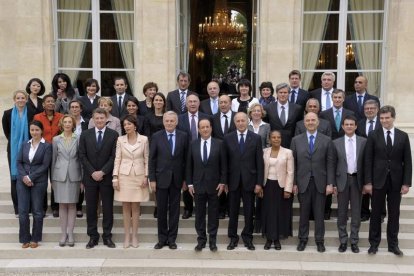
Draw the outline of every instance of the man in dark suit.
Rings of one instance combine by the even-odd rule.
[[[375,96],[371,95],[366,91],[368,82],[366,76],[358,76],[354,83],[354,87],[356,92],[351,95],[347,96],[343,104],[344,108],[348,109],[354,112],[356,116],[358,121],[365,118],[364,107],[364,103],[368,100],[373,100],[377,102],[379,107],[380,105],[379,99]]]
[[[364,192],[372,194],[372,210],[369,231],[369,239],[370,247],[368,251],[369,254],[376,254],[381,240],[381,214],[386,198],[388,212],[387,233],[388,251],[393,253],[398,256],[403,256],[403,252],[399,248],[398,243],[399,221],[401,196],[407,194],[411,186],[412,172],[412,166],[410,142],[408,134],[394,127],[394,122],[396,114],[393,106],[383,106],[379,112],[381,127],[369,134],[366,145],[365,166],[365,181]]]
[[[326,120],[330,122],[332,132],[331,139],[334,140],[345,135],[344,131],[341,126],[343,122],[343,118],[349,115],[355,115],[352,111],[343,108],[343,103],[345,99],[345,92],[339,89],[335,89],[332,93],[332,97],[333,107],[324,111],[320,113],[319,117]],[[331,216],[332,194],[328,195],[327,196],[325,210],[325,219],[329,220]]]
[[[228,234],[230,241],[227,250],[233,250],[238,244],[239,237],[237,234],[239,210],[240,208],[240,199],[243,199],[243,206],[245,225],[241,234],[245,247],[249,250],[255,250],[253,243],[253,215],[255,194],[262,195],[262,190],[264,170],[263,152],[261,142],[261,137],[253,132],[247,130],[248,124],[248,118],[246,113],[239,112],[235,115],[234,120],[237,130],[226,135],[224,139],[224,149],[226,154],[228,173],[229,219]]]
[[[364,114],[365,118],[360,120],[358,123],[357,134],[363,137],[367,138],[372,131],[377,129],[381,127],[381,126],[378,114],[379,108],[379,103],[374,100],[370,99],[364,102]],[[361,212],[361,222],[368,221],[370,218],[371,213],[370,208],[370,201],[371,195],[367,193],[362,195]],[[386,206],[384,203],[384,208],[382,212],[382,216],[381,217],[383,222],[386,215]]]
[[[209,118],[209,116],[199,111],[200,102],[198,96],[193,94],[186,97],[186,108],[187,112],[179,115],[178,118],[178,129],[187,133],[188,137],[189,144],[193,141],[198,139],[198,120],[205,118]],[[182,216],[183,219],[187,219],[191,217],[193,212],[193,198],[190,194],[188,190],[186,184],[183,187],[183,192],[184,212]]]
[[[209,95],[209,98],[202,101],[201,102],[200,107],[200,111],[206,114],[211,116],[219,112],[219,95],[220,91],[219,84],[217,81],[213,80],[207,84],[207,91]]]
[[[177,238],[180,206],[180,199],[181,189],[184,184],[186,163],[188,144],[188,138],[186,133],[176,129],[178,122],[178,118],[176,113],[172,111],[167,111],[163,117],[163,123],[165,130],[161,130],[153,134],[150,146],[149,163],[149,178],[151,190],[156,193],[157,203],[157,215],[158,241],[153,248],[160,249],[167,245],[172,249],[177,249],[176,238]]]
[[[265,106],[265,109],[267,113],[265,120],[270,124],[271,130],[277,130],[281,132],[282,138],[282,146],[286,148],[290,147],[291,140],[294,135],[296,123],[303,117],[302,111],[300,106],[293,103],[288,103],[289,91],[289,87],[287,83],[282,83],[277,85],[275,89],[277,97],[277,102],[274,102]]]
[[[112,240],[113,214],[113,202],[114,192],[112,184],[112,173],[116,150],[116,144],[118,136],[117,132],[106,127],[107,113],[104,109],[98,108],[93,113],[92,118],[94,121],[95,127],[82,132],[79,142],[79,154],[83,169],[83,183],[85,187],[85,192],[87,211],[87,233],[90,239],[86,247],[88,249],[92,248],[98,244],[99,238],[99,234],[97,230],[97,209],[99,196],[101,197],[102,203],[103,223],[102,221],[103,233],[102,237],[104,245],[106,245],[110,248],[116,247]]]
[[[331,137],[332,133],[331,127],[329,121],[319,118],[318,132],[319,132],[329,137]],[[305,112],[307,113],[312,112],[316,114],[319,114],[320,108],[319,102],[315,99],[313,98],[309,98],[306,104]],[[295,136],[296,136],[302,133],[306,132],[306,128],[304,124],[304,120],[303,120],[296,122],[295,132]]]
[[[305,90],[300,88],[301,79],[301,75],[300,71],[296,70],[292,70],[289,74],[289,85],[290,83],[289,101],[290,103],[294,103],[300,105],[302,108],[302,113],[305,108],[305,106],[309,98],[309,92]]]
[[[122,77],[116,77],[114,80],[114,88],[116,92],[116,95],[112,96],[111,99],[113,103],[113,106],[111,112],[112,115],[118,118],[122,118],[124,116],[128,114],[125,104],[130,96],[126,92],[128,85],[127,87],[126,79]]]
[[[324,111],[332,107],[332,93],[334,90],[333,85],[334,87],[335,79],[335,74],[332,72],[327,71],[322,74],[321,79],[321,84],[322,88],[318,88],[314,90],[309,92],[310,94],[310,98],[316,98],[319,102],[321,106],[321,111]]]
[[[167,93],[167,105],[166,107],[168,111],[173,111],[179,115],[187,112],[186,103],[186,97],[192,94],[196,94],[196,93],[189,91],[188,88],[190,84],[191,80],[191,75],[185,72],[180,72],[177,77],[177,79],[178,89],[175,90]]]
[[[231,107],[231,98],[227,95],[223,95],[219,97],[219,108],[220,112],[216,113],[213,117],[213,137],[217,139],[223,140],[225,135],[231,132],[236,130],[234,122],[234,117],[236,113],[232,112]],[[219,197],[219,219],[224,219],[228,210],[228,197],[226,193],[222,193]]]
[[[217,251],[216,239],[217,235],[217,231],[219,224],[218,216],[219,204],[219,197],[224,191],[227,174],[225,155],[222,149],[222,141],[211,137],[212,131],[211,121],[208,119],[200,119],[198,123],[199,128],[200,138],[192,142],[188,152],[186,173],[187,177],[187,183],[190,194],[194,197],[195,207],[195,226],[198,236],[197,240],[198,244],[195,248],[196,251],[201,251],[205,246],[207,241],[206,230],[206,206],[208,209],[208,224],[207,229],[209,236],[209,249],[214,252]]]
[[[325,230],[324,221],[324,207],[327,194],[332,194],[334,181],[334,151],[331,139],[317,131],[318,123],[318,116],[311,112],[305,115],[305,125],[307,132],[294,137],[291,144],[295,163],[294,185],[293,190],[295,194],[299,192],[298,197],[300,205],[299,237],[298,251],[302,251],[306,248],[309,232],[309,217],[312,209],[314,215],[315,223],[315,240],[318,252],[325,252],[324,239]]]
[[[342,126],[346,135],[333,141],[335,149],[335,154],[336,181],[334,185],[334,194],[337,195],[338,203],[338,216],[337,225],[340,244],[338,251],[342,253],[347,250],[348,238],[347,226],[348,214],[348,207],[350,204],[351,210],[351,230],[350,235],[352,253],[359,253],[359,249],[358,245],[359,239],[359,232],[361,220],[360,214],[361,210],[361,205],[362,189],[364,181],[364,154],[366,138],[355,135],[357,124],[356,116],[350,115],[345,117]]]
[[[219,112],[213,116],[213,137],[218,139],[223,140],[225,135],[237,129],[236,128],[234,123],[234,119],[235,113],[231,109],[231,98],[227,95],[223,95],[219,97]]]

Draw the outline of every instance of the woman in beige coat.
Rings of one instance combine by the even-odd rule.
[[[262,229],[267,240],[264,246],[264,250],[269,250],[273,242],[277,251],[281,249],[280,239],[292,236],[292,204],[291,195],[293,186],[294,172],[294,161],[292,151],[281,146],[282,139],[279,131],[274,130],[270,134],[270,139],[271,147],[264,149],[263,155],[264,159],[264,184],[262,214],[263,214],[262,223]]]
[[[116,154],[113,173],[113,186],[115,190],[114,196],[114,200],[122,202],[124,227],[125,236],[124,241],[124,248],[130,247],[130,230],[132,221],[132,247],[138,247],[138,240],[137,236],[140,202],[149,201],[148,176],[148,167],[149,145],[147,137],[142,135],[137,132],[138,124],[136,117],[132,115],[126,115],[122,121],[122,125],[126,134],[118,138],[116,149]]]

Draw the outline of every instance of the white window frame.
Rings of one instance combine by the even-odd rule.
[[[54,42],[53,46],[54,50],[54,66],[53,71],[56,73],[63,70],[67,70],[92,71],[92,78],[96,79],[101,84],[101,72],[120,72],[135,71],[135,68],[101,68],[101,43],[106,43],[111,42],[120,43],[126,42],[135,43],[135,40],[124,40],[104,39],[100,39],[100,14],[112,14],[116,13],[129,14],[135,15],[135,6],[133,11],[124,11],[104,10],[100,10],[99,0],[91,0],[91,10],[71,10],[67,9],[63,10],[57,8],[57,4],[58,0],[52,0],[53,18],[53,24]],[[91,13],[91,16],[92,39],[67,39],[59,38],[58,33],[58,12],[83,13]],[[75,68],[59,67],[59,48],[58,46],[59,42],[85,42],[92,43],[92,68]],[[98,94],[100,94],[100,90]]]
[[[260,0],[252,0],[252,35],[251,58],[251,74],[250,78],[252,82],[254,95],[252,95],[256,97],[261,94],[257,90],[258,84],[260,77],[260,54],[259,56],[261,46],[260,43],[260,26],[259,22]],[[254,79],[254,84],[253,82]]]
[[[348,0],[340,0],[340,4],[339,11],[330,11],[326,12],[322,11],[304,11],[304,0],[302,0],[302,15],[311,14],[339,14],[338,40],[303,41],[303,16],[302,16],[301,29],[301,34],[300,67],[302,68],[301,72],[312,72],[316,73],[318,72],[333,71],[336,75],[336,87],[345,88],[346,73],[378,72],[381,73],[381,82],[378,96],[382,99],[384,95],[383,89],[384,85],[385,68],[386,52],[387,27],[389,4],[389,0],[384,0],[384,10],[374,10],[352,11],[348,11]],[[367,43],[382,43],[382,52],[381,69],[367,69],[363,70],[353,69],[346,69],[346,45],[353,42],[356,43],[360,42]],[[346,40],[348,14],[376,14],[374,13],[383,14],[383,31],[382,40]],[[325,69],[303,69],[302,56],[302,45],[305,43],[314,43],[323,44],[334,43],[338,45],[338,53],[337,68]]]

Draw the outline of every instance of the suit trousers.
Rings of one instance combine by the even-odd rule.
[[[381,215],[385,201],[385,197],[387,200],[388,215],[387,230],[387,237],[388,247],[390,248],[398,246],[399,219],[400,213],[401,194],[400,191],[401,187],[393,187],[390,174],[388,174],[386,181],[384,185],[381,189],[373,189],[372,198],[372,208],[369,231],[369,241],[371,246],[379,246],[381,239]]]
[[[364,217],[369,218],[371,215],[370,207],[371,195],[369,194],[366,194],[362,195],[361,216],[362,217]],[[386,217],[386,205],[384,201],[384,207],[382,211],[381,217],[384,218]]]
[[[359,238],[359,232],[361,221],[360,213],[361,211],[361,199],[362,195],[357,182],[357,175],[352,176],[348,175],[345,189],[337,194],[338,206],[338,216],[337,225],[339,237],[340,244],[347,244],[348,240],[347,224],[348,214],[348,208],[349,202],[351,207],[351,230],[350,234],[351,244],[358,244]]]
[[[113,225],[113,209],[114,191],[112,185],[103,185],[96,181],[93,185],[87,184],[85,186],[86,210],[87,214],[87,233],[90,238],[99,241],[99,235],[97,227],[98,218],[97,217],[97,208],[98,206],[99,194],[102,201],[102,206],[103,220],[102,219],[103,236],[102,234],[103,241],[112,237],[111,233]]]
[[[228,237],[232,240],[238,240],[237,230],[238,228],[238,221],[240,206],[240,198],[243,202],[243,209],[245,225],[243,229],[241,234],[242,238],[245,243],[252,242],[253,238],[253,213],[254,207],[255,195],[253,191],[246,191],[242,188],[242,184],[239,184],[239,187],[235,191],[231,191],[228,193],[229,201],[229,214]]]
[[[215,243],[219,224],[218,215],[218,210],[219,202],[218,197],[216,193],[212,194],[204,193],[197,193],[194,195],[195,209],[195,227],[198,237],[197,239],[198,243],[206,243],[207,239],[206,232],[206,210],[208,215],[208,220],[207,229],[209,236],[209,241]]]
[[[307,188],[305,192],[298,194],[298,198],[300,205],[299,233],[298,236],[299,240],[302,241],[307,242],[309,234],[309,218],[312,209],[314,215],[315,225],[315,242],[324,242],[325,227],[324,224],[324,209],[325,205],[326,195],[317,191],[316,185],[313,177],[311,177]]]
[[[223,192],[219,197],[219,214],[227,215],[226,214],[226,213],[228,210],[228,198],[227,194]]]
[[[172,182],[169,187],[165,189],[157,188],[156,192],[157,206],[157,215],[158,237],[158,241],[163,244],[171,243],[175,243],[177,237],[179,220],[180,208],[180,200],[181,190],[174,185]]]
[[[183,190],[182,197],[183,197],[184,209],[185,210],[191,213],[193,212],[193,198],[189,192],[188,190],[184,191]]]

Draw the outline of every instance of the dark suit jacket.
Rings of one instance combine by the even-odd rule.
[[[314,150],[312,154],[309,151],[309,145],[307,135],[307,133],[303,133],[297,136],[292,139],[291,149],[293,153],[295,165],[294,183],[298,184],[299,193],[303,193],[306,192],[312,172],[316,187],[319,193],[325,194],[326,186],[331,184],[333,185],[335,181],[334,174],[334,148],[330,137],[324,135],[318,132],[314,142]]]
[[[324,119],[319,118],[319,125],[317,129],[317,131],[329,137],[333,136],[332,135],[332,132],[330,122]],[[306,132],[306,129],[304,124],[304,120],[303,120],[296,122],[295,135],[296,136]]]
[[[331,137],[332,140],[334,140],[339,137],[341,137],[345,134],[343,129],[340,126],[339,132],[336,128],[335,122],[335,118],[333,114],[333,108],[330,108],[320,113],[320,118],[327,120],[330,122],[332,134]],[[342,109],[341,120],[341,126],[345,117],[349,115],[353,115],[355,114],[351,111],[344,108]]]
[[[336,172],[335,177],[335,182],[334,186],[337,187],[339,192],[343,192],[346,187],[347,180],[348,166],[346,152],[346,144],[349,143],[347,138],[348,137],[344,136],[337,139],[333,142],[335,149],[335,166]],[[364,155],[366,142],[366,138],[356,135],[356,151],[357,181],[358,187],[361,192],[364,184]]]
[[[265,109],[267,113],[265,120],[267,122],[270,124],[271,130],[279,130],[282,135],[282,147],[290,148],[290,144],[295,132],[295,127],[297,122],[302,119],[303,115],[301,112],[301,106],[294,104],[289,103],[288,114],[288,119],[285,125],[283,126],[278,115],[277,102],[276,102],[266,105]]]
[[[295,104],[300,105],[304,111],[306,104],[306,103],[310,96],[308,91],[307,91],[303,89],[299,88],[297,91],[298,93],[296,97],[296,99]]]
[[[31,144],[26,141],[22,144],[17,157],[17,167],[19,176],[17,177],[17,181],[23,182],[23,177],[27,175],[35,185],[38,183],[48,183],[48,173],[50,165],[52,158],[52,145],[46,142],[44,143],[39,143],[38,148],[33,158],[32,162],[30,162],[29,157],[29,153]]]
[[[172,91],[167,94],[167,100],[166,98],[167,104],[167,111],[173,111],[177,113],[177,115],[182,114],[187,112],[187,108],[185,107],[183,113],[181,110],[181,105],[180,94],[179,89],[175,89],[177,90]],[[196,95],[198,94],[188,90],[187,92],[187,96],[191,95],[192,94]]]
[[[165,130],[161,130],[153,134],[150,145],[149,164],[149,179],[151,182],[156,181],[156,186],[157,188],[167,189],[174,182],[176,189],[181,189],[183,182],[185,179],[185,172],[187,153],[189,143],[187,135],[185,132],[176,129],[175,151],[173,156],[171,153],[167,135]]]
[[[228,174],[228,185],[229,191],[236,191],[241,183],[241,188],[247,191],[254,191],[255,185],[263,186],[264,170],[263,152],[261,142],[261,137],[253,132],[247,131],[245,139],[245,144],[243,153],[240,151],[238,139],[237,131],[233,131],[224,137],[224,149],[226,154]]]
[[[129,94],[125,93],[125,95],[123,98],[122,106],[121,109],[121,113],[119,113],[118,108],[118,94],[113,95],[111,98],[113,105],[111,112],[112,115],[118,118],[122,118],[124,116],[128,114],[127,109],[126,111],[125,102],[129,99],[127,98],[131,97]]]
[[[322,110],[322,105],[321,107],[322,103],[321,100],[322,88],[318,88],[309,92],[309,98],[313,98],[317,99],[320,105],[320,110]]]
[[[410,144],[408,134],[396,128],[394,134],[394,141],[391,153],[388,157],[383,128],[381,127],[370,133],[367,140],[365,158],[365,184],[372,183],[374,189],[381,189],[384,185],[386,181],[388,172],[390,174],[392,185],[394,191],[399,191],[402,185],[411,186],[412,172],[412,165]]]
[[[178,123],[177,127],[178,129],[187,133],[189,142],[193,141],[192,140],[192,138],[190,124],[188,113],[187,111],[186,113],[180,114],[178,117]],[[205,119],[210,119],[210,116],[199,111],[198,114],[198,120]],[[197,131],[197,137],[199,137],[199,133]],[[198,130],[198,125],[197,128]]]
[[[139,104],[138,109],[139,115],[143,116],[147,115],[145,114],[149,112],[154,112],[153,108],[148,108],[146,102],[146,100],[142,100],[144,101],[140,101]]]
[[[348,109],[354,112],[356,117],[358,121],[366,118],[364,112],[363,108],[359,109],[356,92],[351,95],[348,95],[345,100],[343,104],[344,108]],[[380,107],[380,103],[378,97],[365,93],[364,102],[364,103],[368,100],[375,100],[378,104]]]
[[[212,111],[210,101],[211,101],[210,98],[209,98],[202,101],[201,100],[200,107],[200,111],[206,114],[211,116],[214,115]],[[219,113],[219,109],[218,100],[217,98],[217,106],[218,112],[216,113]]]
[[[367,119],[365,118],[358,121],[356,133],[361,136],[367,138],[368,136],[368,132],[367,134],[366,127]],[[375,121],[374,130],[375,130],[381,127],[380,121],[378,115]]]
[[[79,100],[82,104],[82,112],[81,114],[84,119],[89,121],[91,119],[93,111],[98,107],[98,101],[100,97],[97,94],[92,104],[87,96],[83,96],[79,98]]]
[[[228,130],[228,133],[224,134],[223,131],[221,124],[221,112],[219,112],[214,115],[213,116],[213,137],[217,138],[218,139],[223,140],[225,135],[231,132],[236,130],[235,123],[234,125],[234,120],[235,112],[231,112],[231,118]]]
[[[112,174],[116,151],[116,145],[118,136],[117,132],[106,127],[100,149],[97,148],[97,143],[95,131],[95,128],[93,128],[83,131],[79,139],[79,154],[83,170],[83,183],[86,185],[99,185],[91,176],[94,171],[103,171],[105,175],[100,183],[104,185],[112,185]]]
[[[218,139],[212,138],[211,141],[210,153],[206,164],[203,162],[202,157],[200,144],[203,140],[199,139],[192,141],[188,153],[186,171],[186,179],[188,185],[193,184],[195,193],[202,194],[202,193],[217,194],[216,189],[219,183],[223,184],[227,184],[227,166],[225,156],[225,154],[222,149],[222,141]]]

